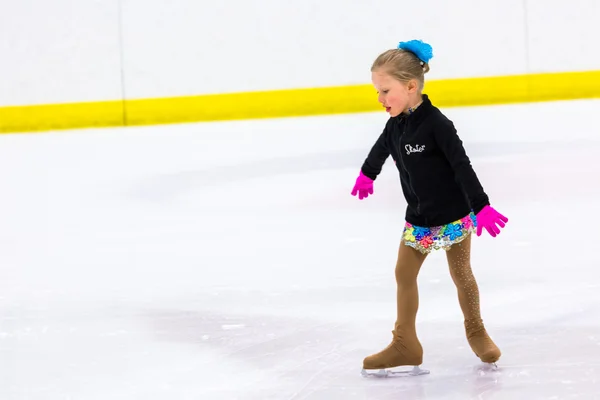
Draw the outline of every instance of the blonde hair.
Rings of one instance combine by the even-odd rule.
[[[372,72],[379,69],[383,69],[387,73],[396,79],[402,82],[407,82],[412,79],[416,79],[419,84],[419,91],[422,91],[424,86],[424,74],[430,71],[428,63],[423,62],[413,53],[409,51],[400,49],[390,49],[379,55],[373,63],[371,69]]]

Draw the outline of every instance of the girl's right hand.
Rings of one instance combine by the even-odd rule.
[[[373,194],[373,180],[364,175],[361,171],[358,177],[351,193],[354,197],[358,194],[359,199],[361,200],[368,197],[368,196]]]

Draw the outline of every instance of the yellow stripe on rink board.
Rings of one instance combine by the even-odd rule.
[[[4,107],[0,107],[0,133],[45,131],[49,130],[70,129],[94,127],[107,127],[122,126],[124,122],[123,109],[123,100],[114,101],[58,104]]]
[[[0,133],[26,132],[97,127],[109,127],[194,122],[217,121],[338,114],[378,111],[382,109],[376,100],[376,92],[370,84],[362,85],[205,95],[163,98],[122,100],[80,103],[0,107]],[[600,98],[600,71],[584,71],[580,72],[570,72],[440,80],[427,81],[424,90],[438,107],[478,106],[530,102]]]
[[[425,90],[437,106],[444,107],[492,105],[503,104],[533,102],[600,98],[600,71],[584,71],[582,72],[571,72],[519,75],[508,76],[456,79],[426,82]]]
[[[127,110],[128,124],[133,125],[182,122],[233,120],[286,117],[350,113],[378,110],[383,110],[376,100],[376,94],[372,86],[368,85],[351,86],[299,89],[208,95],[159,99],[152,99],[132,100],[127,102]]]

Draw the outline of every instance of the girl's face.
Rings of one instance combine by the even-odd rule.
[[[372,82],[378,94],[378,101],[383,105],[390,116],[395,117],[408,110],[410,101],[413,94],[416,93],[417,87],[416,81],[412,80],[406,83],[400,81],[385,72],[381,70],[376,70],[372,72]]]

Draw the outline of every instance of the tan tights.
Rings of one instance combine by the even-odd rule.
[[[471,234],[461,242],[454,245],[447,253],[447,258],[451,276],[456,287],[460,306],[466,321],[481,319],[479,289],[475,278],[473,274],[470,261],[471,251]]]
[[[426,254],[422,254],[418,251],[401,243],[398,254],[398,258],[395,271],[397,286],[397,314],[396,327],[400,327],[411,332],[415,332],[415,322],[419,304],[417,279],[420,269],[426,258]],[[450,273],[457,290],[460,305],[466,321],[471,320],[480,320],[480,312],[479,289],[471,268],[470,259],[471,234],[461,242],[454,245],[446,252]]]
[[[427,256],[401,242],[398,252],[398,257],[395,271],[397,286],[397,317],[394,329],[392,343],[382,351],[366,357],[362,364],[364,369],[389,368],[402,365],[420,365],[423,358],[423,349],[418,339],[416,331],[416,317],[419,306],[419,297],[417,279],[421,267]],[[471,269],[470,260],[470,254],[471,236],[469,234],[463,241],[452,246],[447,252],[447,258],[451,276],[458,292],[459,303],[465,318],[465,332],[470,346],[473,351],[482,361],[490,363],[496,361],[500,356],[500,351],[487,334],[480,316],[479,290]]]
[[[419,304],[419,300],[417,280],[418,274],[423,263],[425,261],[426,255],[406,245],[402,242],[399,247],[398,256],[395,272],[397,287],[397,318],[395,326],[396,330],[400,328],[413,334],[416,334],[415,322]]]

